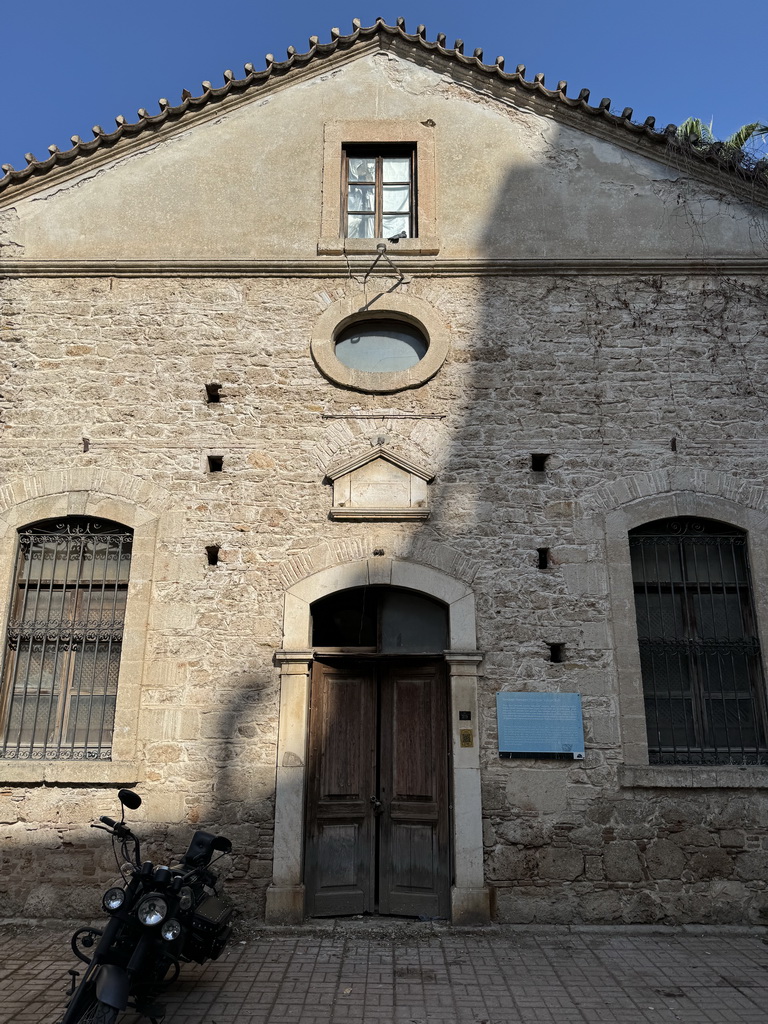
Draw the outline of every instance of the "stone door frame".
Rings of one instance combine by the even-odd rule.
[[[376,556],[320,570],[290,587],[285,594],[283,648],[275,654],[280,671],[280,705],[276,779],[273,875],[266,902],[266,922],[276,924],[297,924],[304,920],[303,858],[305,825],[305,793],[311,671],[314,653],[310,645],[310,607],[313,602],[341,590],[372,585],[386,585],[413,590],[446,603],[448,609],[449,645],[444,654],[448,670],[452,752],[451,775],[453,884],[451,890],[451,919],[454,924],[484,924],[490,921],[489,896],[483,876],[482,813],[478,735],[477,669],[483,656],[476,649],[475,597],[469,585],[437,569],[405,560]],[[471,728],[472,746],[461,746],[460,730]],[[469,711],[470,719],[458,716]]]

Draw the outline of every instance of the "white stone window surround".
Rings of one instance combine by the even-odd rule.
[[[417,122],[374,118],[365,120],[333,121],[325,123],[321,223],[321,236],[317,248],[319,255],[362,254],[376,255],[376,246],[381,239],[354,239],[342,237],[342,206],[343,148],[344,144],[355,145],[398,144],[415,146],[416,170],[414,188],[418,235],[413,238],[402,239],[390,247],[393,255],[432,255],[440,252],[436,226],[435,145],[435,128]]]
[[[388,585],[413,590],[446,603],[449,611],[449,649],[445,652],[450,686],[452,768],[451,775],[453,882],[451,892],[451,911],[453,924],[482,924],[490,921],[489,894],[484,884],[478,724],[477,673],[482,656],[476,649],[475,596],[468,585],[438,570],[406,560],[377,556],[323,569],[291,586],[285,594],[283,647],[275,657],[280,669],[280,703],[275,810],[275,827],[272,883],[267,892],[266,917],[267,923],[295,924],[304,919],[303,861],[306,766],[309,717],[309,697],[312,663],[310,604],[343,589],[373,585]],[[471,711],[476,740],[472,748],[460,746],[459,711]]]
[[[758,626],[768,621],[768,548],[761,541],[768,530],[768,514],[724,497],[687,491],[671,491],[626,502],[605,516],[606,553],[608,564],[608,594],[611,610],[619,695],[620,725],[624,763],[618,776],[623,787],[698,788],[768,788],[768,767],[649,765],[649,758],[629,543],[629,530],[658,519],[692,516],[725,522],[746,531],[754,601]],[[761,630],[761,652],[764,676],[768,680],[767,638]]]
[[[370,299],[361,291],[335,301],[317,319],[311,340],[311,354],[321,373],[332,382],[347,388],[373,394],[387,394],[420,386],[435,376],[444,363],[449,351],[449,333],[441,317],[432,305],[421,299],[406,295],[386,293]],[[428,347],[425,357],[408,369],[390,373],[373,373],[350,368],[342,364],[335,356],[335,340],[338,333],[345,327],[354,322],[380,318],[399,319],[416,326],[427,337]]]
[[[27,495],[37,489],[45,492],[47,480],[30,478],[16,490],[26,490],[25,499],[0,510],[0,594],[11,595],[15,571],[19,528],[38,521],[76,515],[108,519],[129,527],[134,531],[131,569],[128,586],[111,760],[0,759],[0,783],[19,784],[39,784],[46,783],[99,785],[134,784],[143,778],[143,769],[137,756],[138,723],[149,607],[150,583],[155,553],[159,516],[129,500],[104,492],[103,480],[91,489],[78,489],[75,473],[71,474],[73,490],[67,488],[67,473],[44,474],[51,478],[49,486],[63,485],[67,490],[31,498]],[[0,611],[0,633],[5,641],[10,603],[7,599]],[[135,482],[125,478],[125,485],[135,487]]]

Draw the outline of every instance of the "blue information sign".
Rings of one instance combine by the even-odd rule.
[[[574,759],[584,759],[584,741],[581,699],[579,694],[567,693],[499,692],[497,696],[497,717],[500,754],[549,754],[572,755]]]

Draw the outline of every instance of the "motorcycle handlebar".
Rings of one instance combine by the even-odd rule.
[[[128,826],[107,816],[100,816],[99,821],[105,825],[118,839],[136,839]],[[91,826],[95,828],[100,826]]]

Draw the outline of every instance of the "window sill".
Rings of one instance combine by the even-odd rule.
[[[768,789],[768,767],[745,767],[727,766],[713,767],[656,765],[650,766],[628,766],[624,765],[619,767],[619,783],[622,788],[729,789]]]
[[[141,780],[143,773],[134,762],[88,760],[47,760],[17,760],[0,760],[0,784],[28,783],[33,784],[49,783],[107,785],[119,784],[131,785]]]
[[[377,245],[387,241],[383,239],[356,239],[335,237],[320,239],[317,246],[318,255],[378,255]],[[415,238],[405,238],[396,243],[387,243],[387,254],[392,258],[398,255],[435,255],[439,253],[439,238],[432,236],[424,236]]]

